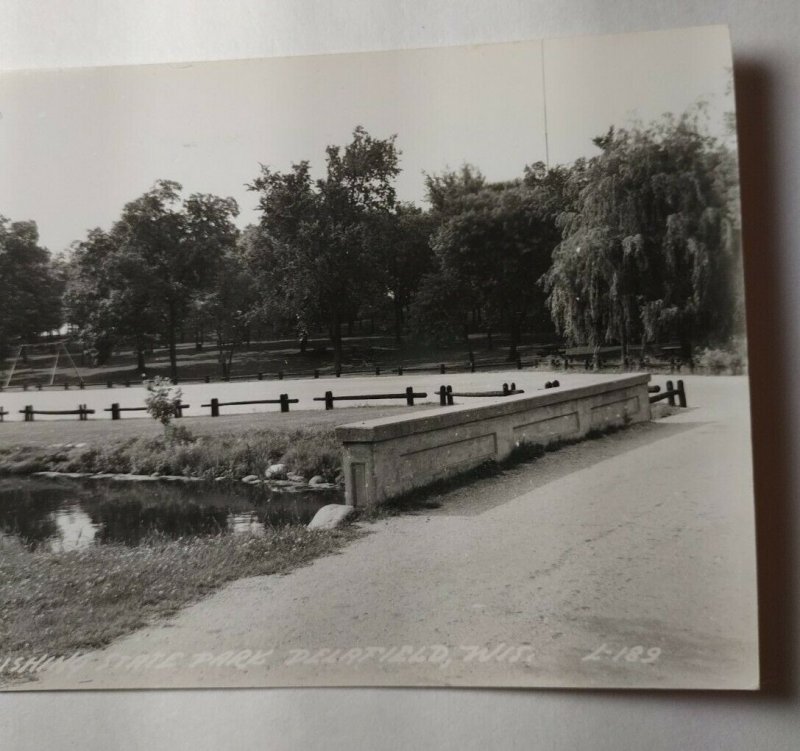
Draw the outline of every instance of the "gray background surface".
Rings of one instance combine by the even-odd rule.
[[[0,696],[0,749],[317,748],[360,748],[723,749],[795,749],[800,741],[800,708],[797,694],[798,484],[794,461],[799,388],[797,334],[800,306],[795,293],[800,265],[800,223],[797,218],[800,169],[800,5],[796,0],[678,0],[670,3],[629,0],[528,0],[519,2],[390,0],[102,0],[0,0],[0,70],[235,58],[508,41],[541,37],[645,30],[720,23],[730,23],[734,49],[742,165],[757,505],[763,682],[760,693],[446,690],[266,690],[75,693]]]

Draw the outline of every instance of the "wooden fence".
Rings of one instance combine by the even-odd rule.
[[[335,401],[351,401],[391,399],[406,399],[407,406],[414,406],[415,399],[426,398],[427,392],[414,392],[413,387],[407,387],[404,393],[386,394],[350,395],[336,396],[330,391],[326,391],[324,397],[314,397],[313,401],[324,401],[326,410],[333,410]]]

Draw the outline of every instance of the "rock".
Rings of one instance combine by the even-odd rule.
[[[343,473],[339,472],[337,474],[335,478],[335,483],[339,485],[344,485],[345,483],[345,479]]]
[[[258,482],[259,478],[255,475],[250,475],[243,477],[241,481],[245,483],[251,483]]]
[[[270,479],[268,482],[271,487],[278,487],[283,488],[288,487],[292,487],[296,485],[296,483],[290,480],[278,480]]]
[[[293,482],[298,483],[306,483],[306,478],[301,475],[294,473],[287,473],[287,479]]]
[[[312,520],[307,526],[308,529],[334,529],[343,526],[355,513],[355,507],[342,504],[329,504],[319,509]]]
[[[265,477],[268,479],[286,479],[287,473],[286,465],[281,463],[269,465],[265,473]]]
[[[151,477],[157,478],[161,476],[159,472],[153,472],[152,474],[151,472]]]
[[[335,489],[339,487],[334,483],[320,482],[313,485],[308,485],[308,490],[317,491],[328,490]]]
[[[312,486],[323,484],[327,484],[325,478],[320,475],[315,475],[310,479],[308,484]]]
[[[157,481],[158,478],[151,477],[150,475],[128,474],[115,474],[112,479],[115,481],[140,482]]]

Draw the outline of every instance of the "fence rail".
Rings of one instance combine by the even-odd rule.
[[[517,389],[515,383],[508,384],[503,382],[501,390],[495,391],[467,392],[454,392],[451,385],[441,385],[438,391],[440,406],[452,406],[456,397],[462,398],[497,397],[504,397],[512,395],[525,393],[523,389]]]
[[[33,405],[26,405],[19,413],[24,415],[24,422],[33,422],[35,415],[78,415],[79,420],[83,421],[87,420],[89,414],[95,414],[95,410],[87,408],[86,404],[79,404],[77,410],[34,410]]]
[[[289,412],[289,405],[299,403],[299,399],[290,399],[287,394],[281,394],[279,399],[253,400],[221,402],[216,398],[212,398],[209,403],[200,405],[204,408],[211,408],[211,417],[219,417],[219,408],[223,406],[234,406],[258,404],[280,404],[280,412]]]
[[[673,387],[673,381],[669,380],[666,383],[666,390],[662,393],[655,392],[657,395],[648,397],[651,404],[667,399],[669,406],[676,406],[676,396],[677,398],[677,406],[687,408],[687,402],[684,384],[682,380],[677,380],[677,386]],[[656,387],[660,392],[660,387]],[[651,386],[651,391],[654,389]]]
[[[352,401],[390,399],[401,399],[405,398],[408,406],[414,406],[414,400],[428,397],[427,392],[414,392],[413,387],[408,387],[404,393],[386,394],[350,395],[336,396],[330,391],[326,391],[324,397],[314,397],[313,401],[324,401],[326,410],[333,410],[335,401]]]
[[[121,419],[121,413],[124,412],[147,411],[147,407],[143,406],[139,407],[123,407],[118,403],[112,403],[110,407],[103,410],[105,412],[110,412],[112,421]],[[183,403],[176,405],[176,416],[174,417],[179,418],[183,417],[183,410],[188,409],[191,405]]]

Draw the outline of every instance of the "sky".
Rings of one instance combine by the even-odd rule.
[[[257,220],[256,195],[245,188],[259,173],[260,163],[281,171],[306,158],[317,176],[323,175],[325,146],[348,143],[354,126],[362,125],[376,138],[397,134],[402,172],[396,183],[400,199],[424,202],[424,176],[473,163],[492,181],[520,177],[525,165],[541,160],[560,165],[597,152],[591,138],[636,120],[647,123],[667,112],[681,113],[699,99],[708,102],[708,130],[722,136],[725,112],[733,111],[730,44],[727,27],[706,28],[448,48],[220,62],[0,73],[0,215],[13,220],[36,220],[42,244],[57,253],[95,227],[109,228],[125,204],[150,188],[157,179],[174,179],[183,185],[185,197],[197,191],[235,197],[241,208],[240,227]]]

